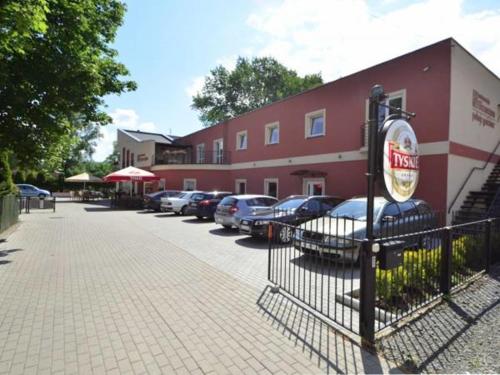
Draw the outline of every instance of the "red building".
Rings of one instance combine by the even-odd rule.
[[[420,157],[420,182],[415,196],[427,200],[439,211],[457,209],[469,191],[480,187],[497,161],[500,152],[497,148],[500,137],[500,79],[453,39],[447,39],[437,43],[234,118],[219,124],[176,139],[150,133],[149,138],[161,137],[165,139],[148,140],[148,133],[138,133],[142,140],[133,141],[134,132],[120,130],[118,136],[119,147],[123,150],[122,164],[132,152],[137,159],[128,162],[152,171],[163,178],[165,187],[175,189],[228,190],[237,192],[266,193],[282,198],[292,194],[330,194],[348,198],[366,193],[366,166],[365,127],[368,117],[368,95],[373,84],[382,84],[391,105],[418,114],[411,121],[419,141]],[[466,179],[472,168],[483,166],[490,154],[494,154],[484,171],[475,171]]]

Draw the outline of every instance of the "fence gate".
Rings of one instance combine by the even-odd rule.
[[[354,238],[355,221],[342,218],[321,217],[321,218],[296,226],[274,221],[269,224],[268,278],[274,285],[334,322],[354,333],[359,334],[359,297],[360,271],[358,266],[359,252],[362,242]]]
[[[440,226],[435,213],[404,218],[389,222],[377,230],[377,242],[380,250],[373,259],[373,268],[358,267],[364,241],[354,236],[360,236],[364,222],[340,217],[335,218],[327,216],[295,226],[273,220],[269,225],[268,279],[277,287],[344,328],[373,343],[374,337],[360,331],[360,320],[372,333],[380,331],[469,281],[483,271],[488,271],[490,264],[500,257],[500,219],[488,219],[446,227]],[[366,284],[365,294],[360,293],[361,272],[371,271],[374,282]],[[361,304],[361,296],[376,296],[371,303],[367,297]],[[364,310],[360,318],[360,305]]]

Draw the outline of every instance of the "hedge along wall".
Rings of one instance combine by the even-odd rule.
[[[17,197],[13,195],[8,195],[6,196],[0,197],[0,233],[7,229],[18,221],[19,211],[19,203]]]

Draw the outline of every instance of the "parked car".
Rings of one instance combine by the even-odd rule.
[[[182,191],[178,196],[172,197],[165,197],[161,198],[161,203],[160,208],[162,212],[172,212],[178,215],[185,215],[189,202],[193,195],[197,193],[201,193],[201,191]]]
[[[267,236],[268,225],[271,220],[291,225],[298,225],[304,222],[324,215],[330,210],[345,200],[341,198],[332,196],[309,196],[298,195],[291,196],[279,202],[267,210],[256,215],[245,216],[240,222],[239,229],[240,233],[254,236]],[[283,226],[280,230],[280,232],[276,234],[281,242],[286,243],[290,242],[293,237],[293,231],[291,226]]]
[[[225,192],[215,191],[213,192],[203,192],[194,194],[191,198],[188,206],[186,210],[186,215],[195,215],[199,219],[208,218],[213,220],[216,208],[220,201],[227,196],[234,194],[231,192]]]
[[[264,195],[251,195],[248,194],[244,195],[234,195],[225,197],[217,206],[214,217],[217,224],[221,224],[225,228],[239,227],[240,222],[243,217],[250,215],[255,215],[269,210],[269,207],[277,203],[277,199],[273,197]]]
[[[295,233],[294,238],[294,247],[304,253],[316,252],[335,255],[340,260],[358,262],[361,242],[355,240],[363,240],[366,236],[366,211],[367,201],[366,197],[349,199],[329,212],[327,218],[322,218],[303,223]],[[418,199],[411,199],[403,203],[388,202],[384,197],[376,197],[374,201],[374,224],[373,231],[375,237],[383,237],[413,233],[431,229],[437,225],[437,219],[428,203]],[[414,247],[424,246],[425,236],[407,236],[405,246]]]
[[[33,197],[44,198],[50,196],[51,194],[48,190],[40,189],[38,187],[28,184],[16,184],[22,197]]]
[[[145,209],[149,209],[157,211],[160,211],[161,198],[168,197],[174,197],[179,195],[181,191],[173,190],[163,190],[165,191],[160,191],[148,194],[145,195],[143,201],[143,208]]]

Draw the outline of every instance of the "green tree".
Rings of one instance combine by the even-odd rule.
[[[199,112],[199,118],[205,126],[210,126],[236,116],[289,96],[317,86],[323,83],[322,79],[320,74],[312,74],[301,77],[294,71],[285,67],[273,58],[267,57],[250,59],[239,57],[234,70],[230,71],[221,65],[212,70],[206,78],[201,92],[193,97],[192,108]]]
[[[135,82],[123,79],[129,73],[124,65],[116,61],[117,53],[110,46],[123,19],[126,6],[119,0],[24,0],[1,0],[0,6],[0,150],[12,150],[20,167],[26,169],[38,166],[65,153],[65,148],[72,147],[75,137],[91,128],[109,123],[112,119],[103,111],[105,95],[122,93],[136,88]]]
[[[7,151],[3,150],[4,151],[0,151],[0,197],[6,195],[11,194],[15,194],[17,190],[13,182],[12,175],[9,162],[9,155]]]

